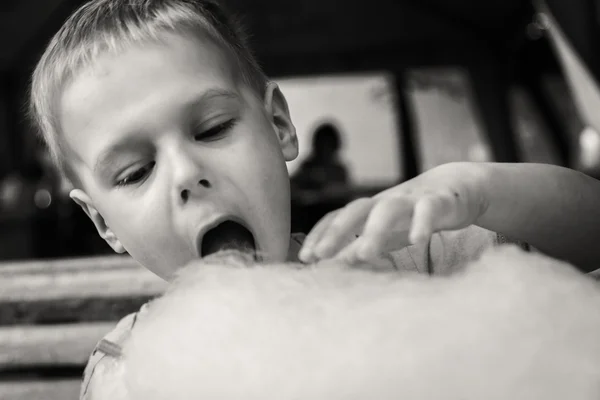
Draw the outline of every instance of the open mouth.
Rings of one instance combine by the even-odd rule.
[[[256,253],[256,245],[254,237],[250,230],[241,223],[231,220],[226,220],[206,232],[203,236],[199,245],[201,257],[205,257],[220,251],[229,250],[236,250],[244,252],[248,252],[254,254]]]

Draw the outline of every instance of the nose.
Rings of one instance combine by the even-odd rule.
[[[172,158],[173,160],[174,190],[177,201],[184,204],[194,198],[202,197],[214,186],[211,180],[208,176],[206,166],[203,164],[198,155],[194,154],[193,149],[181,148],[176,153],[175,151]]]
[[[197,194],[194,192],[199,192],[211,188],[211,186],[210,182],[206,179],[200,179],[194,187],[190,189],[185,188],[180,191],[179,196],[180,198],[184,203],[188,201],[190,197],[191,197]]]

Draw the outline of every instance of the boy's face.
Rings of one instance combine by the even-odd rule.
[[[222,220],[233,220],[246,226],[253,235],[248,239],[238,225],[217,234],[245,243],[254,241],[257,249],[273,260],[285,260],[288,255],[290,232],[289,179],[285,163],[294,159],[298,152],[296,137],[284,97],[274,83],[269,85],[264,98],[260,98],[235,77],[225,54],[212,42],[172,35],[166,37],[162,44],[152,43],[132,47],[117,55],[103,54],[93,68],[82,71],[65,88],[60,101],[60,120],[65,139],[72,153],[71,161],[82,183],[81,189],[72,191],[72,197],[89,215],[103,238],[118,252],[126,251],[140,263],[166,280],[177,268],[202,255],[202,247],[209,241],[203,232]]]

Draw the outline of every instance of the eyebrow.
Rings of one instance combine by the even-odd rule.
[[[97,158],[93,169],[94,173],[101,174],[110,168],[114,163],[114,159],[121,153],[132,148],[139,143],[139,140],[132,138],[130,132],[122,135],[121,139],[110,145],[107,149],[103,150]],[[184,105],[185,108],[190,109],[199,107],[217,98],[223,98],[233,100],[239,100],[238,94],[230,90],[218,88],[213,88],[206,91],[201,95]]]

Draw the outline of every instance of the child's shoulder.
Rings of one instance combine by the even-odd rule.
[[[84,371],[80,395],[81,400],[90,399],[90,390],[92,379],[99,379],[102,374],[99,370],[103,370],[112,365],[114,360],[119,358],[121,351],[121,347],[130,334],[136,322],[138,316],[148,307],[146,303],[138,312],[132,313],[122,318],[113,329],[102,338],[96,345],[89,359]]]

